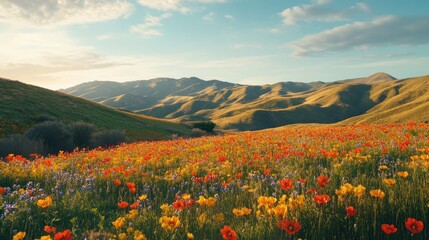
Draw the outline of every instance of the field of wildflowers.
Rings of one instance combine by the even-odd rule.
[[[135,143],[108,149],[83,150],[50,157],[36,157],[30,160],[12,155],[0,162],[0,239],[186,239],[429,239],[428,223],[429,215],[429,124],[404,124],[305,127],[292,129],[240,133],[222,136]]]

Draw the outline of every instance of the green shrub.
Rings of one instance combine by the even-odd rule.
[[[40,140],[31,140],[24,137],[16,134],[17,135],[12,135],[7,138],[0,139],[0,157],[4,157],[10,154],[21,155],[25,157],[29,157],[29,155],[35,153],[40,154],[44,154],[45,150],[43,144]]]
[[[206,121],[202,122],[197,122],[192,124],[192,127],[195,128],[200,129],[207,132],[208,133],[212,133],[216,125],[214,122],[210,121]]]
[[[47,121],[36,125],[27,130],[24,135],[27,138],[31,140],[41,141],[45,147],[46,153],[51,154],[56,154],[60,151],[69,151],[73,150],[72,140],[70,134],[67,130],[64,124],[60,122]]]
[[[72,139],[73,145],[76,147],[82,148],[86,148],[90,146],[91,144],[91,136],[95,131],[96,130],[94,126],[94,125],[88,123],[82,122],[76,122],[74,123],[73,123],[68,126]]]
[[[118,145],[122,143],[128,142],[128,140],[125,133],[119,130],[105,130],[107,131],[103,131],[92,134],[91,145],[93,148],[101,146],[102,147],[106,147]]]

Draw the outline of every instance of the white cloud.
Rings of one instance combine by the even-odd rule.
[[[125,0],[115,0],[95,1],[77,0],[73,1],[59,0],[0,0],[0,22],[15,23],[36,26],[52,26],[78,24],[100,22],[127,16],[131,13],[133,6]]]
[[[210,4],[217,3],[224,3],[228,0],[138,0],[139,3],[143,6],[154,9],[164,11],[177,11],[186,14],[193,11],[192,10],[189,6],[192,3]]]
[[[319,0],[312,4],[305,4],[301,6],[297,6],[283,10],[280,14],[283,18],[284,24],[289,25],[293,25],[299,21],[328,21],[326,22],[335,21],[343,21],[347,20],[350,15],[355,14],[362,11],[369,12],[369,7],[364,3],[359,3],[347,9],[333,9],[329,7],[330,0]]]
[[[163,34],[159,31],[160,30],[153,28],[155,27],[162,26],[162,20],[163,20],[172,16],[172,15],[168,13],[165,13],[159,16],[155,16],[149,15],[145,17],[145,22],[131,27],[130,30],[132,32],[137,33],[145,37],[159,36]]]
[[[202,19],[207,22],[213,22],[214,20],[215,13],[213,12],[208,13],[207,15],[203,16],[203,17]]]
[[[236,19],[231,15],[224,15],[224,19],[225,18],[229,20],[233,21]]]
[[[302,38],[302,39],[291,44],[294,49],[293,54],[297,56],[313,55],[322,54],[328,52],[335,52],[353,49],[367,49],[375,46],[396,45],[405,45],[412,46],[418,44],[429,44],[429,17],[413,18],[408,18],[393,16],[387,16],[378,18],[370,22],[357,22],[333,28],[329,30]]]

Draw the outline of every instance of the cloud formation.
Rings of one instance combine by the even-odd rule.
[[[127,16],[130,14],[133,9],[132,4],[125,0],[115,0],[93,1],[77,0],[73,1],[55,0],[0,0],[0,22],[14,23],[18,23],[35,26],[52,26],[78,24],[83,24],[87,23],[100,22]]]
[[[293,25],[299,21],[324,21],[328,22],[335,21],[344,21],[348,19],[348,16],[361,12],[369,12],[369,7],[364,3],[359,3],[347,9],[334,9],[329,6],[329,0],[319,0],[312,4],[305,4],[301,6],[297,6],[283,10],[280,14],[283,18],[284,25]]]
[[[207,4],[218,3],[223,3],[227,1],[228,0],[138,0],[139,3],[143,6],[154,9],[164,11],[177,11],[185,14],[191,12],[192,10],[187,5],[192,2],[197,3]]]
[[[394,45],[407,45],[412,46],[418,44],[425,44],[429,43],[429,17],[411,18],[392,16],[384,16],[376,19],[370,22],[357,22],[336,27],[313,35],[309,35],[293,43],[292,46],[294,49],[293,55],[297,56],[320,55],[329,52],[337,52],[352,49],[365,49],[377,46]]]
[[[157,29],[153,27],[162,26],[162,20],[171,17],[172,15],[168,13],[165,13],[159,16],[155,16],[149,15],[145,17],[145,21],[144,23],[133,26],[129,30],[134,33],[137,33],[145,37],[161,36],[163,34]]]

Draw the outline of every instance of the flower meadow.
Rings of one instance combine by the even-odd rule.
[[[429,239],[428,223],[429,215],[429,124],[401,124],[299,127],[187,139],[133,143],[108,149],[80,150],[48,157],[35,156],[31,159],[10,155],[0,163],[0,239],[133,239],[137,240],[146,239]]]

